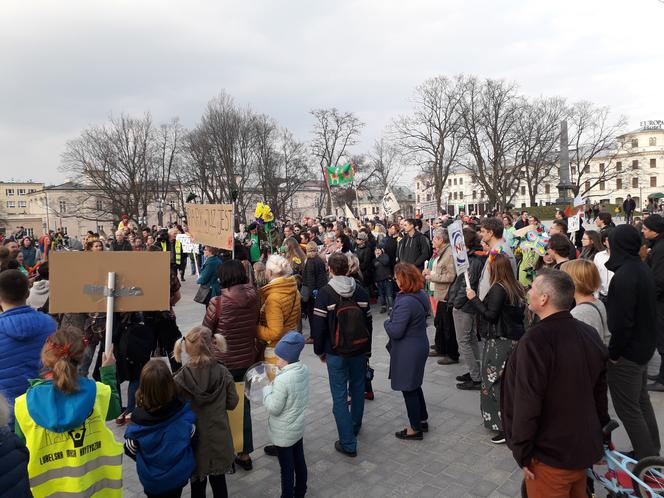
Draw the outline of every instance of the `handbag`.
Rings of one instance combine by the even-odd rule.
[[[207,306],[210,300],[211,296],[211,287],[204,285],[200,285],[198,291],[194,297],[194,301],[198,303],[203,304]]]
[[[302,301],[306,303],[308,302],[311,296],[311,289],[308,285],[303,285],[300,291]]]

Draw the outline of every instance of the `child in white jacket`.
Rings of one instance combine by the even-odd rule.
[[[309,385],[308,368],[298,359],[304,347],[304,336],[297,332],[288,332],[278,343],[275,349],[279,370],[271,386],[265,387],[263,397],[264,405],[268,413],[268,431],[272,442],[276,447],[281,470],[282,497],[305,497],[307,486],[307,469],[304,456],[303,443],[305,413],[309,400],[308,383]]]

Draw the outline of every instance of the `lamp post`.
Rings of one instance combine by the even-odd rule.
[[[159,227],[163,227],[163,210],[164,200],[160,198],[157,202],[157,207],[158,209],[157,213],[158,217],[158,223]]]

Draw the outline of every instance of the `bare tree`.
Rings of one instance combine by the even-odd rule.
[[[375,184],[380,188],[381,194],[389,187],[394,185],[404,172],[404,167],[403,163],[400,159],[400,154],[398,148],[383,136],[375,141],[372,149],[369,155],[369,163],[370,175],[374,180]]]
[[[152,170],[150,174],[152,180],[151,184],[153,191],[150,197],[156,199],[160,206],[158,224],[163,227],[163,208],[166,203],[166,197],[174,191],[175,172],[182,168],[182,140],[183,130],[178,119],[174,118],[168,124],[163,124],[155,131],[153,157],[151,164]],[[148,199],[144,199],[141,207],[143,217],[147,220],[147,213]]]
[[[560,128],[560,123],[567,111],[564,99],[558,98],[539,98],[525,105],[519,121],[516,126],[517,139],[516,150],[516,164],[520,165],[523,178],[527,188],[531,206],[536,205],[536,196],[547,181],[552,181],[556,172],[557,149],[559,148]]]
[[[625,172],[625,167],[618,168],[616,159],[625,146],[616,142],[616,137],[624,132],[627,121],[623,115],[613,119],[610,115],[610,107],[602,107],[586,101],[582,101],[572,105],[567,115],[569,134],[569,141],[572,190],[575,196],[583,196],[602,182],[621,178]],[[595,172],[591,166],[591,163],[601,158],[605,160]]]
[[[392,127],[392,133],[404,156],[418,164],[422,171],[431,178],[435,199],[440,210],[442,208],[443,192],[448,177],[456,163],[462,141],[460,113],[463,95],[464,79],[461,75],[452,79],[442,76],[427,80],[415,89],[414,108],[412,113],[395,120]]]
[[[516,157],[518,138],[518,126],[524,106],[524,99],[518,94],[516,85],[505,81],[488,79],[482,82],[473,77],[466,79],[462,111],[465,157],[461,165],[472,173],[473,179],[485,192],[490,206],[502,208],[511,203],[519,187],[521,173],[523,166],[517,163]]]
[[[338,166],[342,160],[348,160],[348,149],[358,142],[361,130],[364,125],[352,112],[343,112],[334,107],[329,109],[315,109],[310,112],[314,118],[313,137],[311,144],[311,150],[319,165],[324,182],[327,189],[327,210],[328,214],[332,213],[332,193],[327,180],[327,167]]]

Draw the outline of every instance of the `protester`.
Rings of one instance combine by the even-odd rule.
[[[605,249],[597,253],[594,258],[593,261],[599,272],[601,284],[599,290],[599,299],[606,305],[608,298],[608,291],[610,282],[613,276],[613,272],[607,269],[606,266],[610,256],[608,246],[608,238],[613,229],[612,227],[600,233],[600,235],[602,244]]]
[[[656,325],[657,331],[656,345],[660,358],[660,366],[658,374],[649,379],[654,382],[648,386],[648,390],[653,391],[664,391],[664,241],[664,218],[657,213],[648,217],[643,223],[643,234],[649,245],[649,250],[646,262],[650,268],[654,277],[656,290],[656,297],[657,319]]]
[[[490,288],[484,299],[480,300],[474,290],[466,288],[466,296],[472,306],[476,308],[481,318],[486,321],[484,347],[482,358],[480,405],[485,427],[496,432],[491,441],[497,444],[505,443],[500,404],[501,382],[504,369],[516,341],[520,339],[524,332],[525,296],[524,289],[516,279],[509,258],[501,253],[488,257],[491,268]]]
[[[373,273],[378,292],[378,297],[380,305],[380,313],[391,312],[394,301],[393,290],[394,285],[392,276],[393,274],[392,270],[393,266],[390,261],[390,257],[385,251],[383,246],[379,245],[374,252],[375,257],[373,261]]]
[[[14,423],[13,413],[14,399],[25,392],[29,386],[29,379],[37,378],[41,367],[40,358],[40,353],[45,341],[56,329],[56,323],[50,316],[35,310],[25,303],[29,295],[28,280],[19,270],[7,270],[0,273],[0,349],[0,392],[6,399],[10,408],[10,423]]]
[[[416,220],[412,219],[407,219],[404,223],[405,233],[404,237],[399,241],[397,252],[397,258],[399,262],[402,262],[414,264],[418,269],[423,270],[425,261],[429,259],[430,255],[430,251],[428,243],[425,237],[415,228]]]
[[[220,289],[218,275],[219,267],[221,264],[221,260],[219,257],[219,249],[206,245],[204,249],[205,262],[204,262],[199,274],[196,284],[206,287],[210,289],[208,301],[212,298],[220,295]]]
[[[4,397],[0,394],[0,496],[14,497],[19,498],[33,498],[30,489],[28,471],[29,452],[24,443],[20,440],[9,426],[9,407]]]
[[[271,385],[263,389],[263,403],[268,414],[268,432],[272,443],[276,446],[281,472],[281,497],[304,497],[307,489],[307,468],[304,455],[303,440],[305,428],[305,412],[309,403],[309,380],[308,367],[299,359],[304,346],[304,339],[300,333],[292,331],[282,337],[275,347],[278,371]]]
[[[428,414],[422,388],[424,370],[429,349],[429,343],[426,331],[426,321],[431,309],[428,297],[423,290],[424,282],[420,271],[413,265],[406,263],[400,263],[395,266],[395,277],[398,285],[401,290],[397,295],[391,316],[384,324],[389,339],[387,347],[390,355],[390,372],[391,386],[393,390],[402,392],[408,413],[409,425],[404,429],[395,433],[396,438],[407,440],[423,440],[423,432],[428,432]]]
[[[239,401],[232,375],[225,366],[215,360],[212,351],[213,343],[222,352],[226,351],[225,339],[219,335],[213,335],[208,327],[198,326],[189,331],[185,338],[177,341],[174,352],[177,361],[182,363],[182,353],[186,352],[188,360],[174,377],[183,397],[191,403],[191,407],[196,416],[196,426],[198,438],[195,448],[196,466],[191,476],[191,498],[205,498],[208,478],[215,498],[228,497],[225,474],[232,470],[234,459],[233,442],[229,425],[227,410],[233,410]]]
[[[132,247],[130,243],[126,238],[126,232],[123,230],[117,230],[115,234],[115,240],[111,244],[110,250],[115,251],[132,251]]]
[[[476,309],[468,300],[466,294],[466,282],[464,274],[458,274],[449,291],[449,302],[453,307],[452,316],[461,360],[468,369],[467,373],[457,376],[457,388],[463,390],[480,390],[481,386],[480,365],[479,366],[480,356],[476,325]],[[482,252],[479,238],[474,229],[467,227],[462,230],[468,254],[469,263],[468,276],[472,288],[477,294],[479,287],[480,279],[486,259]]]
[[[581,239],[582,245],[583,248],[581,252],[580,257],[582,259],[593,261],[596,254],[604,250],[599,232],[592,230],[586,230],[584,234]]]
[[[516,277],[517,271],[517,267],[516,260],[509,246],[503,238],[504,227],[502,222],[497,218],[486,218],[481,221],[479,234],[483,242],[488,245],[489,249],[492,254],[497,253],[505,254],[509,260]],[[478,293],[480,300],[484,299],[490,287],[490,274],[491,268],[489,260],[485,261],[479,283],[479,289]]]
[[[312,328],[312,336],[314,340],[314,352],[327,365],[330,387],[333,403],[333,412],[336,422],[339,440],[335,442],[335,450],[353,458],[357,455],[357,436],[361,430],[364,408],[365,381],[367,369],[366,353],[371,351],[372,318],[369,306],[369,297],[367,292],[357,285],[353,278],[346,276],[348,272],[348,258],[342,254],[332,254],[328,260],[329,271],[332,278],[326,286],[321,289],[316,300]],[[357,339],[357,348],[351,353],[347,352],[341,353],[331,342],[330,332],[334,330],[338,332],[338,336],[345,340],[351,337]],[[342,306],[347,310],[342,321],[338,316],[337,312]],[[349,393],[351,398],[349,411],[348,400]]]
[[[610,337],[610,333],[608,327],[606,308],[602,302],[594,297],[594,293],[599,289],[601,283],[599,273],[596,267],[592,262],[582,259],[569,261],[561,265],[561,270],[571,276],[575,286],[575,292],[574,296],[575,306],[571,311],[573,317],[591,326],[596,330],[604,344],[608,345]]]
[[[625,215],[625,223],[628,224],[632,223],[633,214],[636,209],[636,202],[632,198],[630,194],[628,194],[623,202],[622,207],[623,211]]]
[[[657,330],[656,286],[652,272],[639,256],[642,237],[632,225],[619,225],[609,236],[610,257],[605,267],[615,273],[609,286],[607,313],[610,332],[608,382],[614,407],[630,439],[637,459],[660,454],[660,441],[657,423],[647,389],[647,366],[655,350]]]
[[[300,279],[304,269],[306,261],[306,256],[296,239],[291,237],[285,240],[284,244],[285,248],[285,252],[284,256],[290,264],[292,271],[292,275],[296,275]]]
[[[523,228],[529,224],[529,219],[528,212],[526,211],[522,211],[520,217],[516,222],[514,226],[515,230],[519,230]]]
[[[243,266],[239,261],[231,260],[221,264],[219,268],[219,277],[221,289],[220,296],[212,298],[208,306],[202,325],[225,338],[226,351],[222,352],[213,345],[213,352],[216,360],[222,362],[230,372],[235,382],[243,382],[247,369],[256,362],[258,355],[256,344],[258,320],[260,307],[257,289],[249,281]],[[250,403],[249,400],[245,398],[243,420],[243,449],[234,462],[246,470],[252,470],[252,461],[250,455],[254,451]]]
[[[303,273],[302,278],[301,298],[304,305],[310,326],[313,319],[313,312],[315,299],[320,289],[327,284],[328,280],[325,263],[318,253],[318,248],[315,242],[312,241],[307,244],[306,262]],[[311,339],[308,343],[312,343]]]
[[[368,234],[362,231],[358,233],[356,241],[357,245],[355,251],[355,255],[357,256],[359,263],[359,268],[362,275],[362,286],[368,291],[370,291],[374,282],[374,267],[373,263],[375,258],[375,249],[372,248],[370,243]]]
[[[28,299],[27,299],[26,304],[37,310],[48,312],[47,302],[48,303],[50,287],[49,276],[49,267],[48,262],[44,262],[37,270],[37,276],[30,290]]]
[[[264,286],[268,283],[266,275],[266,271],[265,264],[261,260],[253,264],[255,284],[258,289],[262,288]]]
[[[191,442],[196,433],[195,416],[188,404],[179,399],[177,386],[166,363],[157,359],[152,359],[143,367],[140,378],[140,385],[136,394],[136,408],[132,414],[132,424],[126,429],[124,449],[126,455],[137,462],[137,474],[148,498],[177,498],[181,496],[182,490],[187,483],[196,465]]]
[[[607,212],[602,212],[597,215],[595,222],[598,228],[600,228],[600,233],[604,231],[609,228],[615,228],[615,225],[612,220],[611,214]]]
[[[31,268],[35,266],[36,262],[36,249],[30,237],[23,237],[21,245],[20,252],[23,256],[23,261],[25,266]]]
[[[50,496],[61,495],[84,496],[93,488],[100,496],[122,497],[122,444],[117,442],[105,422],[116,417],[121,410],[116,381],[115,360],[112,350],[103,354],[101,374],[102,383],[78,376],[78,367],[85,350],[85,344],[80,331],[70,328],[61,328],[48,338],[41,352],[41,360],[45,370],[42,378],[33,380],[27,392],[16,399],[15,411],[16,419],[16,432],[19,438],[25,441],[30,454],[29,469],[30,485],[35,496]]]
[[[423,273],[428,285],[432,308],[434,313],[434,324],[436,329],[434,343],[435,349],[429,354],[433,357],[440,356],[438,364],[444,365],[458,363],[459,353],[454,328],[452,309],[448,304],[448,296],[449,288],[456,278],[456,273],[452,251],[449,241],[449,234],[446,229],[436,228],[433,232],[433,240],[434,256],[429,262],[429,267],[424,269]]]
[[[505,368],[501,398],[501,407],[506,441],[517,463],[523,470],[527,494],[531,497],[562,496],[577,497],[586,496],[586,472],[603,456],[603,438],[602,429],[609,420],[606,384],[606,368],[607,352],[596,331],[589,326],[573,318],[569,312],[574,294],[574,284],[570,276],[558,270],[549,270],[538,275],[528,294],[529,308],[541,319],[517,343]]]

